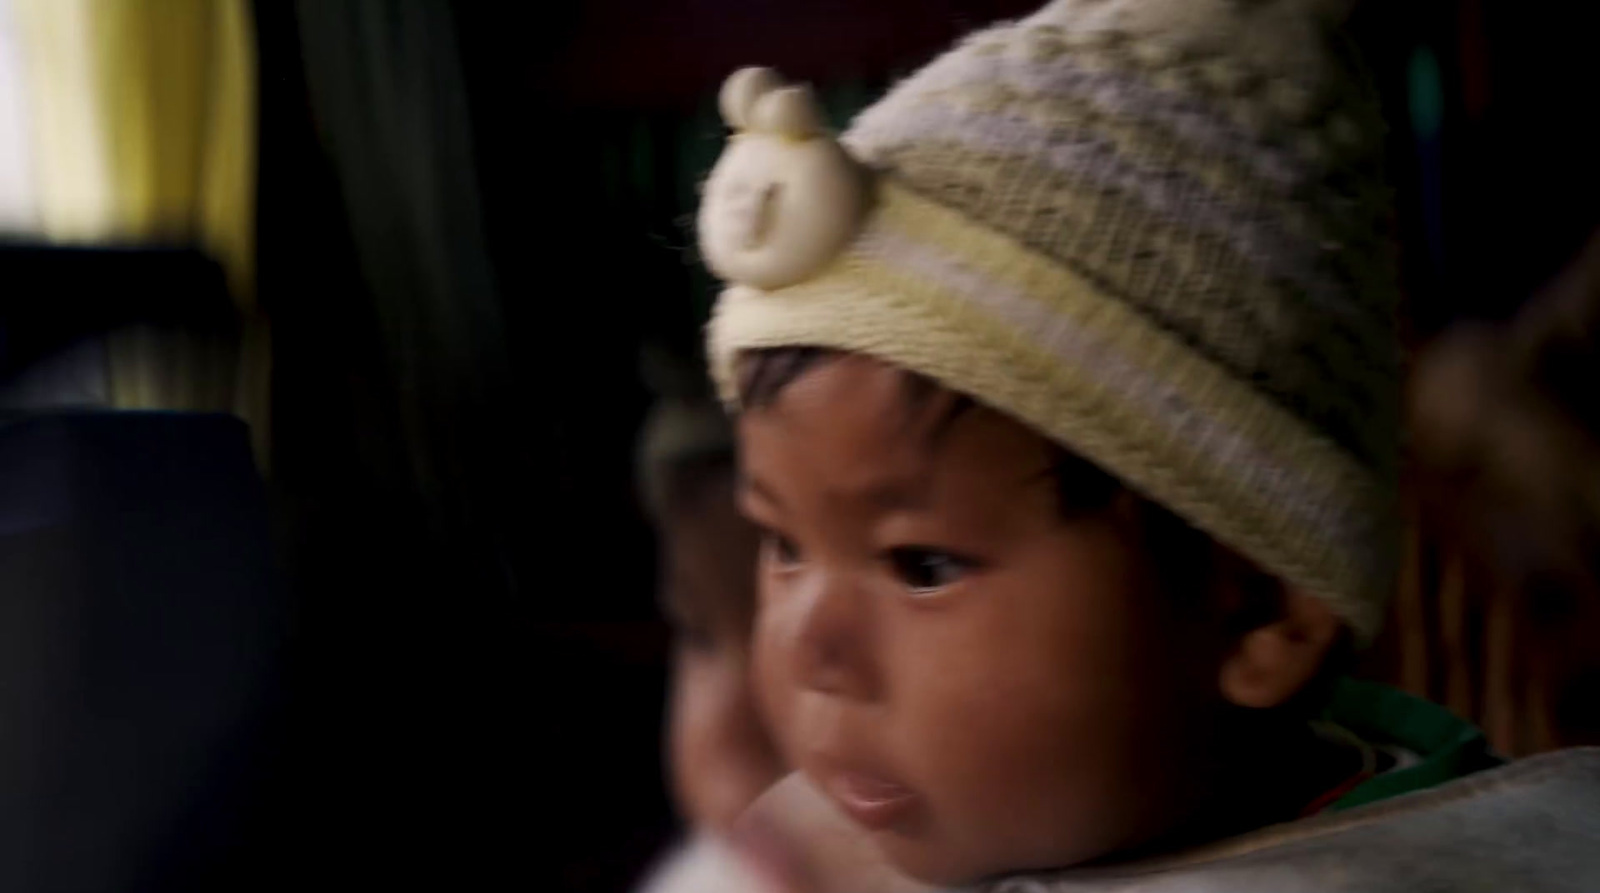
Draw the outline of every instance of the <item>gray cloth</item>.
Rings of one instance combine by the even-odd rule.
[[[1394,893],[1465,893],[1469,891],[1519,891],[1523,893],[1600,892],[1600,747],[1545,754],[1424,791],[1355,809],[1262,830],[1187,853],[1117,868],[1069,870],[1058,874],[1011,878],[982,888],[988,893]]]

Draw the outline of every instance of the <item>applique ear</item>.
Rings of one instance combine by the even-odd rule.
[[[803,281],[821,271],[854,238],[869,201],[869,175],[826,128],[821,110],[809,86],[784,84],[771,69],[752,68],[738,71],[725,83],[720,98],[725,117],[736,130],[705,183],[697,221],[701,253],[708,267],[725,281],[771,291]]]
[[[783,86],[779,75],[770,68],[758,67],[747,67],[736,72],[726,80],[719,94],[719,107],[724,120],[729,127],[737,131],[748,130],[752,126],[751,117],[755,106],[762,97]]]

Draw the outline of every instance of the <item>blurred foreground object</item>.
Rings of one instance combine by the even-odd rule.
[[[662,352],[645,354],[643,372],[658,399],[643,424],[637,459],[641,495],[658,537],[657,598],[673,632],[667,715],[667,764],[678,809],[693,831],[723,832],[756,798],[782,776],[782,763],[758,708],[752,681],[752,636],[756,603],[758,532],[736,509],[737,465],[732,428],[720,405],[711,397],[700,364]]]
[[[660,863],[639,889],[639,893],[933,893],[934,888],[904,876],[891,866],[869,833],[852,822],[800,773],[794,772],[767,790],[745,813],[728,841],[711,834],[701,835]]]
[[[246,428],[228,416],[98,412],[22,416],[0,421],[0,829],[0,889],[13,893],[216,889],[246,838],[279,680],[285,613],[272,568],[264,490],[251,462]]]
[[[1484,727],[1496,747],[1513,756],[1600,741],[1600,429],[1600,240],[1597,235],[1575,265],[1506,325],[1463,324],[1440,338],[1420,358],[1410,394],[1421,530],[1438,538],[1438,555],[1420,535],[1411,545],[1412,559],[1395,611],[1391,645],[1399,651],[1398,681],[1402,686],[1439,701]]]
[[[692,845],[675,852],[663,863],[641,889],[641,893],[782,893],[750,871],[731,847],[711,837],[697,839]]]

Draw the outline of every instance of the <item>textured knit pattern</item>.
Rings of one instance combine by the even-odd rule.
[[[970,37],[858,117],[843,141],[878,172],[874,210],[847,252],[809,281],[768,293],[735,286],[723,295],[711,330],[714,373],[729,398],[739,350],[802,344],[866,352],[925,374],[1002,410],[1099,464],[1285,579],[1325,598],[1362,634],[1374,631],[1389,589],[1394,551],[1392,496],[1397,433],[1393,274],[1386,249],[1388,211],[1375,102],[1309,0],[1071,0]]]

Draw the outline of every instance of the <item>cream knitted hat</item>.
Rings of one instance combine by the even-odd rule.
[[[1281,578],[1327,600],[1363,637],[1376,631],[1391,582],[1395,553],[1393,497],[1398,425],[1398,352],[1377,105],[1336,32],[1337,4],[1305,0],[1058,0],[1026,20],[982,30],[896,87],[837,140],[825,133],[809,93],[760,68],[739,72],[723,89],[723,113],[736,133],[708,181],[699,219],[702,252],[727,283],[709,328],[712,371],[724,400],[736,401],[735,366],[741,350],[808,345],[864,353],[927,376],[1007,413],[1089,459]]]

